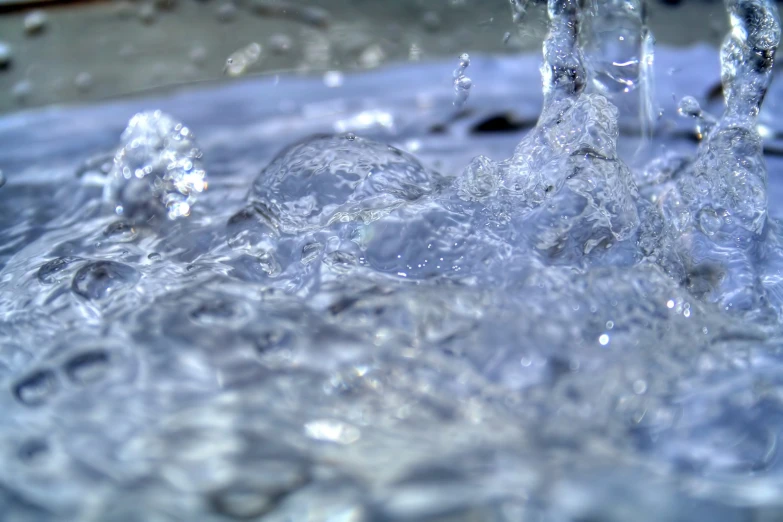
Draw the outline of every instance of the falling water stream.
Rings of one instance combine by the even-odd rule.
[[[763,98],[783,96],[771,83],[781,24],[772,0],[726,0],[731,29],[720,50],[654,48],[642,0],[548,0],[549,31],[541,57],[461,57],[453,74],[454,61],[399,66],[345,77],[340,93],[313,78],[278,77],[99,105],[28,112],[0,117],[0,165],[7,180],[0,193],[0,519],[10,521],[603,521],[771,521],[783,518],[783,469],[779,446],[783,425],[783,232],[775,202],[783,196],[779,113],[762,111]],[[536,2],[510,1],[519,25]],[[256,55],[250,46],[225,65],[234,71]],[[706,95],[719,78],[725,107]]]

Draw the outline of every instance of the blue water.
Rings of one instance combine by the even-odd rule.
[[[778,446],[783,420],[783,371],[776,315],[778,205],[783,195],[779,100],[774,83],[763,112],[769,204],[768,248],[757,263],[773,311],[745,315],[721,309],[690,273],[684,284],[661,263],[637,260],[641,231],[617,239],[589,213],[544,249],[538,247],[562,213],[580,206],[568,198],[525,214],[514,195],[489,198],[495,178],[462,172],[478,154],[501,162],[535,126],[543,105],[538,55],[504,58],[471,55],[472,93],[464,108],[453,107],[452,61],[403,65],[345,77],[341,88],[328,88],[319,77],[260,78],[81,107],[54,107],[0,118],[0,167],[9,181],[0,190],[0,452],[0,511],[2,520],[520,521],[775,520],[783,516],[783,487]],[[209,183],[186,218],[118,216],[103,187],[127,123],[136,112],[159,110],[186,124],[196,137]],[[676,115],[678,99],[690,94],[719,116],[721,99],[709,96],[721,78],[715,49],[657,49],[658,135],[645,142],[636,114],[620,113],[618,151],[639,185],[645,163],[666,153],[696,154],[693,122]],[[642,212],[637,231],[651,220]]]

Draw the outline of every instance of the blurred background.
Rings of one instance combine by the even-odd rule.
[[[165,0],[57,1],[0,0],[0,113],[50,104],[78,103],[143,93],[191,83],[229,81],[235,76],[290,74],[323,74],[326,82],[340,81],[331,71],[346,72],[380,67],[392,62],[433,60],[465,53],[512,53],[538,50],[545,30],[543,9],[533,9],[521,33],[512,26],[508,0]],[[718,44],[725,33],[727,23],[722,1],[688,0],[649,1],[649,22],[659,44],[686,45],[701,41]]]

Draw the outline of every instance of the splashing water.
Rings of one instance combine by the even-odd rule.
[[[191,130],[159,111],[136,114],[130,121],[121,138],[121,145],[114,156],[114,164],[105,187],[104,198],[114,205],[117,214],[136,218],[141,213],[144,220],[155,211],[155,206],[161,206],[167,210],[169,218],[173,219],[188,215],[198,195],[206,189],[206,173],[201,167],[202,154],[195,143]]]
[[[211,91],[177,101],[205,126],[198,145],[190,128],[159,111],[133,115],[115,153],[93,157],[75,180],[69,172],[50,182],[73,149],[44,133],[52,174],[40,185],[27,170],[23,135],[0,153],[9,177],[0,207],[0,453],[0,518],[10,520],[283,520],[423,521],[464,520],[643,521],[780,519],[782,483],[777,449],[783,425],[783,365],[779,354],[783,303],[783,237],[768,198],[767,169],[757,118],[772,76],[781,23],[771,0],[726,0],[731,29],[719,53],[726,110],[711,118],[694,96],[681,99],[679,113],[696,121],[698,147],[689,154],[652,132],[645,138],[667,146],[665,153],[638,167],[622,160],[629,147],[621,122],[652,94],[651,41],[641,2],[548,0],[549,33],[543,46],[543,108],[507,159],[478,139],[443,153],[443,131],[422,132],[408,112],[390,113],[374,138],[350,132],[303,137],[313,128],[355,129],[315,103],[291,120],[233,89],[217,99]],[[76,119],[66,112],[61,122],[44,113],[39,131],[72,136]],[[314,98],[338,89],[318,82],[285,84]],[[469,58],[464,54],[454,76],[458,100]],[[282,128],[298,138],[273,156]],[[516,22],[522,23],[529,2],[511,0]],[[458,167],[463,148],[484,153]],[[0,125],[0,137],[11,137],[16,119]],[[278,16],[287,2],[261,2]],[[507,92],[528,92],[518,76]],[[401,138],[396,147],[381,142],[390,133]],[[108,147],[103,135],[86,149]],[[451,99],[442,99],[443,114],[452,114]],[[389,82],[400,97],[406,82]]]
[[[594,0],[590,5],[586,28],[581,33],[586,63],[591,72],[592,86],[624,111],[636,110],[643,137],[649,142],[655,122],[656,108],[654,104],[655,94],[653,90],[654,37],[647,24],[646,2],[642,0]]]
[[[466,102],[469,96],[473,84],[471,78],[465,75],[466,70],[470,64],[470,57],[466,52],[459,56],[459,64],[453,73],[453,81],[455,93],[455,98],[453,103],[455,106],[462,107]]]

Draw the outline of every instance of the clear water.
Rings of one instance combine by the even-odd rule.
[[[544,521],[778,520],[783,514],[783,477],[778,445],[783,425],[783,363],[780,350],[783,253],[776,202],[783,198],[779,83],[768,87],[779,28],[765,1],[728,2],[735,26],[720,54],[708,48],[655,49],[656,76],[643,59],[629,72],[602,74],[576,38],[582,16],[570,1],[551,1],[543,93],[538,75],[541,57],[471,57],[470,74],[481,84],[462,108],[454,108],[453,61],[396,67],[365,75],[345,75],[338,90],[315,79],[281,77],[102,105],[21,113],[0,118],[0,166],[7,179],[0,193],[0,506],[3,520]],[[722,79],[729,108],[709,94]],[[643,106],[655,106],[660,119],[639,118]],[[628,89],[605,88],[620,73]]]

